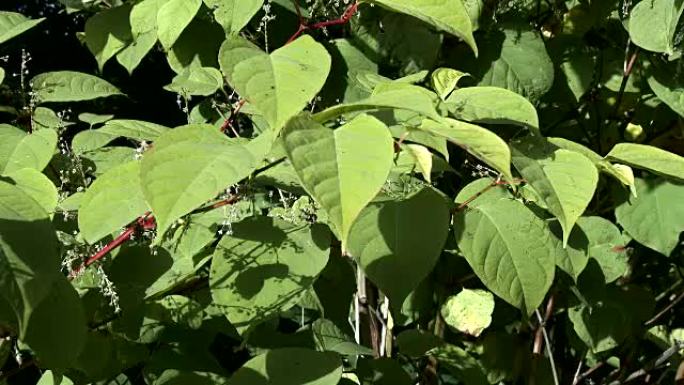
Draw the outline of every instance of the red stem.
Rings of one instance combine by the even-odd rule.
[[[353,3],[346,9],[341,17],[337,19],[320,22],[310,25],[306,21],[301,14],[297,0],[295,0],[295,6],[299,19],[299,25],[297,30],[288,40],[285,44],[289,44],[302,34],[306,30],[313,30],[335,25],[340,25],[348,23],[358,10],[358,4],[356,1]]]
[[[236,137],[239,137],[239,135],[232,125],[237,115],[243,106],[246,102],[244,99],[239,101],[236,107],[232,110],[230,115],[224,122],[220,128],[220,132],[225,132],[229,127],[233,133]]]
[[[70,272],[69,278],[72,279],[79,275],[84,269],[105,257],[108,254],[130,240],[137,230],[141,229],[146,230],[152,230],[156,228],[156,222],[154,216],[147,212],[135,221],[136,222],[125,229],[121,234],[92,256],[85,261],[82,265]],[[209,211],[218,208],[236,203],[240,199],[238,195],[231,197],[193,211],[193,213],[199,213]]]

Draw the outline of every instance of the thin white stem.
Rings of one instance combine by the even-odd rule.
[[[549,357],[550,364],[555,385],[560,385],[559,381],[556,367],[551,348],[550,340],[547,333],[544,323],[544,321],[539,311],[535,309],[535,313],[539,322],[539,327],[542,327],[542,332],[545,342],[547,353]]]

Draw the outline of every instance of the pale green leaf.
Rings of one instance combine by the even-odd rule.
[[[505,29],[504,31],[487,33],[480,42],[480,57],[476,60],[463,59],[462,68],[480,80],[479,85],[505,88],[515,92],[525,97],[533,103],[537,103],[545,93],[551,89],[554,79],[554,69],[553,64],[546,50],[544,42],[537,31],[529,30]]]
[[[175,73],[181,73],[185,68],[192,67],[210,67],[219,68],[219,62],[217,53],[225,39],[225,35],[223,30],[220,25],[196,18],[183,32],[174,45],[167,53],[167,61]]]
[[[319,318],[312,324],[312,330],[317,346],[323,351],[335,352],[344,355],[356,356],[359,355],[373,355],[373,350],[361,345],[355,343],[353,337],[345,333],[330,320],[323,318]]]
[[[661,179],[636,179],[637,198],[632,197],[616,208],[615,213],[618,222],[627,232],[633,238],[640,243],[666,256],[670,255],[679,242],[680,233],[684,230],[684,207],[681,203],[684,192],[684,185],[667,182]]]
[[[476,207],[486,203],[499,200],[503,198],[512,199],[513,195],[508,191],[505,185],[496,184],[496,181],[490,178],[479,178],[465,186],[460,190],[455,200],[458,205],[464,204],[467,200],[472,199],[467,205],[467,207]],[[471,198],[476,197],[475,200]]]
[[[240,32],[257,13],[261,8],[263,4],[263,0],[204,0],[205,4],[212,9],[216,20],[221,25],[228,35],[234,35]]]
[[[25,168],[29,168],[41,171],[46,167],[52,158],[57,145],[58,136],[55,131],[48,129],[39,130],[31,134],[28,134],[13,126],[5,124],[0,124],[0,175],[14,172]]]
[[[331,130],[303,115],[291,120],[284,130],[283,143],[289,159],[306,190],[327,213],[333,228],[345,247],[350,228],[362,210],[378,193],[386,181],[393,163],[393,140],[386,127],[381,121],[367,115],[361,115],[338,129]]]
[[[72,141],[72,148],[75,153],[79,154],[99,149],[119,137],[123,137],[139,141],[153,141],[170,129],[164,126],[149,122],[134,120],[118,120],[109,120],[102,128],[82,131],[75,135]]]
[[[156,31],[149,31],[135,37],[133,41],[116,55],[117,60],[131,75],[137,66],[138,67],[142,60],[150,51],[154,46],[157,41],[157,36]]]
[[[0,44],[5,42],[15,37],[32,28],[44,20],[43,18],[32,20],[18,13],[12,12],[0,11]]]
[[[678,70],[671,70],[668,68],[655,68],[652,75],[647,80],[648,84],[657,97],[669,107],[681,116],[684,116],[684,80],[678,74]]]
[[[505,141],[492,132],[479,126],[447,118],[442,118],[437,121],[425,119],[420,127],[420,129],[442,137],[462,148],[474,156],[487,164],[502,174],[507,180],[513,180],[510,167],[511,159],[511,154],[508,146]]]
[[[470,18],[464,5],[462,0],[415,0],[411,1],[393,0],[365,0],[382,6],[394,11],[410,15],[434,26],[439,30],[444,31],[460,38],[466,42],[477,56],[478,50],[475,40],[472,34],[473,30]]]
[[[678,22],[684,10],[684,3],[680,0],[648,0],[640,2],[631,10],[628,25],[628,29],[630,37],[633,43],[638,46],[649,51],[665,53],[670,55],[674,54],[675,34]]]
[[[36,76],[31,80],[32,87],[39,103],[50,102],[64,102],[81,101],[94,99],[116,95],[123,95],[118,89],[108,82],[95,76],[83,73],[70,71],[45,72]]]
[[[60,261],[57,253],[58,245],[54,230],[47,214],[40,205],[20,188],[0,180],[0,293],[11,306],[18,322],[20,335],[24,337],[29,327],[31,314],[49,294],[51,284],[60,276],[59,271]]]
[[[481,334],[491,323],[495,304],[493,295],[489,292],[484,290],[478,290],[464,289],[456,295],[450,296],[441,307],[441,314],[446,324],[458,331],[478,338]]]
[[[115,167],[97,178],[93,184],[87,189],[81,201],[78,216],[79,228],[83,237],[88,243],[93,244],[106,236],[119,230],[149,210],[148,206],[144,199],[140,183],[140,161],[134,160]]]
[[[684,157],[658,148],[653,146],[631,143],[619,143],[609,152],[606,158],[610,160],[629,165],[635,168],[648,170],[648,171],[683,182],[684,180]]]
[[[86,45],[95,58],[101,71],[107,61],[113,57],[127,45],[132,40],[131,27],[129,20],[131,9],[131,5],[122,5],[122,6],[106,9],[97,13],[86,21],[85,28],[85,37]]]
[[[18,188],[24,191],[27,195],[31,197],[49,214],[54,213],[58,202],[58,192],[56,187],[50,179],[46,175],[35,169],[29,168],[23,168],[7,174],[6,176],[10,178]]]
[[[268,384],[287,385],[337,385],[342,376],[342,362],[337,354],[329,352],[317,352],[313,350],[298,348],[282,348],[268,351],[251,359],[231,377],[231,385],[264,385]]]
[[[314,120],[322,123],[333,119],[341,115],[355,112],[389,110],[396,109],[415,112],[426,117],[436,119],[440,118],[435,109],[435,105],[438,99],[436,95],[425,88],[416,86],[410,84],[393,82],[383,82],[376,85],[370,97],[356,102],[336,105],[313,115]]]
[[[141,179],[145,198],[151,207],[157,222],[157,231],[160,236],[177,220],[216,196],[227,188],[245,178],[258,166],[269,149],[273,139],[269,131],[246,145],[241,144],[235,140],[231,140],[211,126],[201,125],[191,125],[172,130],[158,138],[154,147],[142,158]]]
[[[292,117],[304,109],[324,85],[331,68],[331,58],[323,46],[306,34],[291,43],[274,51],[269,55],[247,40],[239,37],[229,37],[222,46],[219,55],[221,69],[230,84],[238,93],[264,116],[272,129],[279,130]]]
[[[157,16],[157,33],[159,40],[163,47],[167,50],[171,49],[182,33],[188,26],[198,12],[202,4],[202,0],[170,0],[160,7]]]
[[[232,226],[233,233],[223,238],[214,252],[210,275],[210,287],[214,301],[231,323],[240,333],[244,333],[261,322],[295,305],[312,286],[317,276],[327,264],[330,244],[330,233],[323,225],[303,225],[297,226],[277,219],[260,216],[247,219]]]
[[[450,206],[445,197],[432,188],[425,188],[408,199],[400,201],[388,201],[370,205],[362,211],[350,232],[347,245],[350,253],[359,263],[368,277],[389,299],[391,305],[398,310],[406,298],[433,269],[438,260],[448,235],[450,218]]]
[[[592,162],[585,156],[577,152],[562,149],[543,139],[534,136],[530,136],[512,143],[512,162],[526,181],[533,187],[548,210],[552,214],[558,219],[563,231],[563,246],[567,245],[568,239],[575,223],[585,210],[592,198],[596,189],[598,181],[598,171]]]
[[[567,139],[551,137],[546,139],[551,143],[560,148],[580,153],[592,161],[599,171],[611,176],[623,184],[623,185],[633,187],[634,183],[633,174],[630,178],[631,170],[628,166],[612,164],[592,150],[581,144]]]
[[[465,77],[469,77],[469,74],[450,68],[438,68],[431,74],[431,81],[432,87],[442,100],[446,100],[450,93],[456,89],[459,81]]]
[[[133,5],[130,14],[130,26],[133,41],[125,48],[117,54],[117,61],[124,66],[130,74],[139,65],[142,60],[153,47],[157,41],[157,15],[161,7],[170,0],[145,0]]]
[[[36,385],[73,385],[73,382],[69,378],[59,374],[54,373],[50,370],[43,372],[43,374]]]
[[[208,96],[213,94],[223,86],[223,78],[221,72],[217,69],[209,67],[189,67],[173,78],[172,83],[164,87],[166,90],[187,96],[192,95]]]
[[[504,198],[479,205],[457,215],[454,221],[454,227],[459,248],[476,274],[488,289],[507,302],[520,309],[524,314],[529,315],[540,305],[554,278],[555,264],[553,236],[543,220],[518,201]]]
[[[114,115],[108,114],[97,114],[85,112],[78,115],[78,119],[83,122],[89,124],[91,127],[95,125],[105,123],[110,120],[114,118]]]
[[[539,121],[536,110],[530,102],[519,94],[503,88],[502,87],[471,87],[458,89],[451,94],[446,101],[447,108],[455,118],[478,123],[495,124],[514,124],[535,130],[539,130]]]
[[[0,68],[0,85],[2,84],[5,78],[5,74],[6,74],[4,69],[1,66]]]

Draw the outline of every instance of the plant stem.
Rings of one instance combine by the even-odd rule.
[[[335,25],[340,25],[348,23],[358,10],[358,2],[355,2],[349,5],[340,18],[316,23],[315,24],[309,25],[301,13],[297,0],[294,0],[295,7],[299,21],[299,25],[297,31],[287,40],[286,45],[290,43],[300,36],[305,31],[319,29]]]
[[[684,292],[682,292],[667,306],[659,312],[653,317],[644,323],[644,326],[648,327],[654,324],[676,305],[684,299]]]

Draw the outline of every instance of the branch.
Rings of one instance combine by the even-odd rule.
[[[237,138],[239,135],[235,129],[234,130],[233,124],[237,115],[243,106],[247,102],[243,99],[238,102],[236,108],[232,109],[229,118],[225,119],[221,127],[220,126],[220,130],[223,134],[229,127],[233,133]]]
[[[675,306],[684,299],[684,292],[683,292],[677,296],[671,303],[662,310],[655,315],[655,316],[644,323],[644,326],[648,327],[655,323],[661,318]]]
[[[86,260],[82,265],[70,272],[69,279],[75,278],[86,268],[105,257],[114,250],[131,240],[132,236],[139,230],[154,230],[156,227],[156,222],[154,216],[147,212],[128,227],[118,236],[95,254]],[[237,195],[197,209],[189,214],[194,214],[206,212],[218,208],[236,203],[241,198]]]
[[[682,347],[682,342],[676,341],[673,346],[672,346],[666,350],[658,357],[653,361],[648,364],[643,368],[631,373],[628,377],[621,381],[613,381],[608,385],[619,385],[625,383],[630,382],[639,378],[645,375],[650,371],[656,368],[666,362],[670,358],[676,354]]]
[[[290,43],[300,36],[305,31],[319,29],[335,25],[342,25],[348,23],[358,10],[358,2],[354,1],[344,12],[340,18],[331,20],[320,22],[309,25],[303,17],[297,0],[294,0],[295,7],[299,20],[299,25],[297,31],[287,40],[286,45]]]

